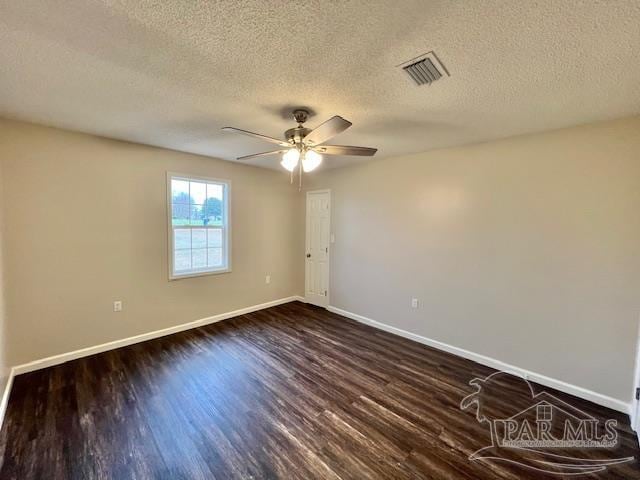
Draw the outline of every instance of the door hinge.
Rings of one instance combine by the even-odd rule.
[[[328,247],[326,247],[325,250],[326,253],[328,253]]]
[[[635,394],[635,398],[636,400],[640,400],[640,388],[636,388]]]
[[[327,290],[324,291],[324,296],[327,296]]]

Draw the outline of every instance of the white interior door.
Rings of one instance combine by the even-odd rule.
[[[637,436],[640,442],[640,333],[637,338],[636,351],[636,361],[634,377],[634,385],[633,398],[631,408],[631,426],[633,430],[635,430]]]
[[[306,230],[305,297],[307,302],[323,307],[327,307],[329,303],[329,250],[330,228],[330,190],[307,192],[306,201]]]

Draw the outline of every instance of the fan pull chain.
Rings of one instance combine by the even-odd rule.
[[[300,193],[302,186],[302,161],[300,161],[299,164],[299,187],[298,189]]]

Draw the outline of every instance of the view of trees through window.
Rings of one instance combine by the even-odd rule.
[[[223,185],[219,184],[207,184],[205,183],[172,179],[172,213],[173,225],[222,225],[223,219]]]

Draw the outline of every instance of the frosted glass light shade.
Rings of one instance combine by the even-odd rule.
[[[321,164],[322,160],[322,156],[316,152],[312,150],[305,151],[305,155],[302,161],[302,164],[304,172],[309,172],[315,169]]]
[[[281,165],[287,170],[291,172],[295,169],[298,164],[300,153],[297,149],[293,148],[283,154]]]

